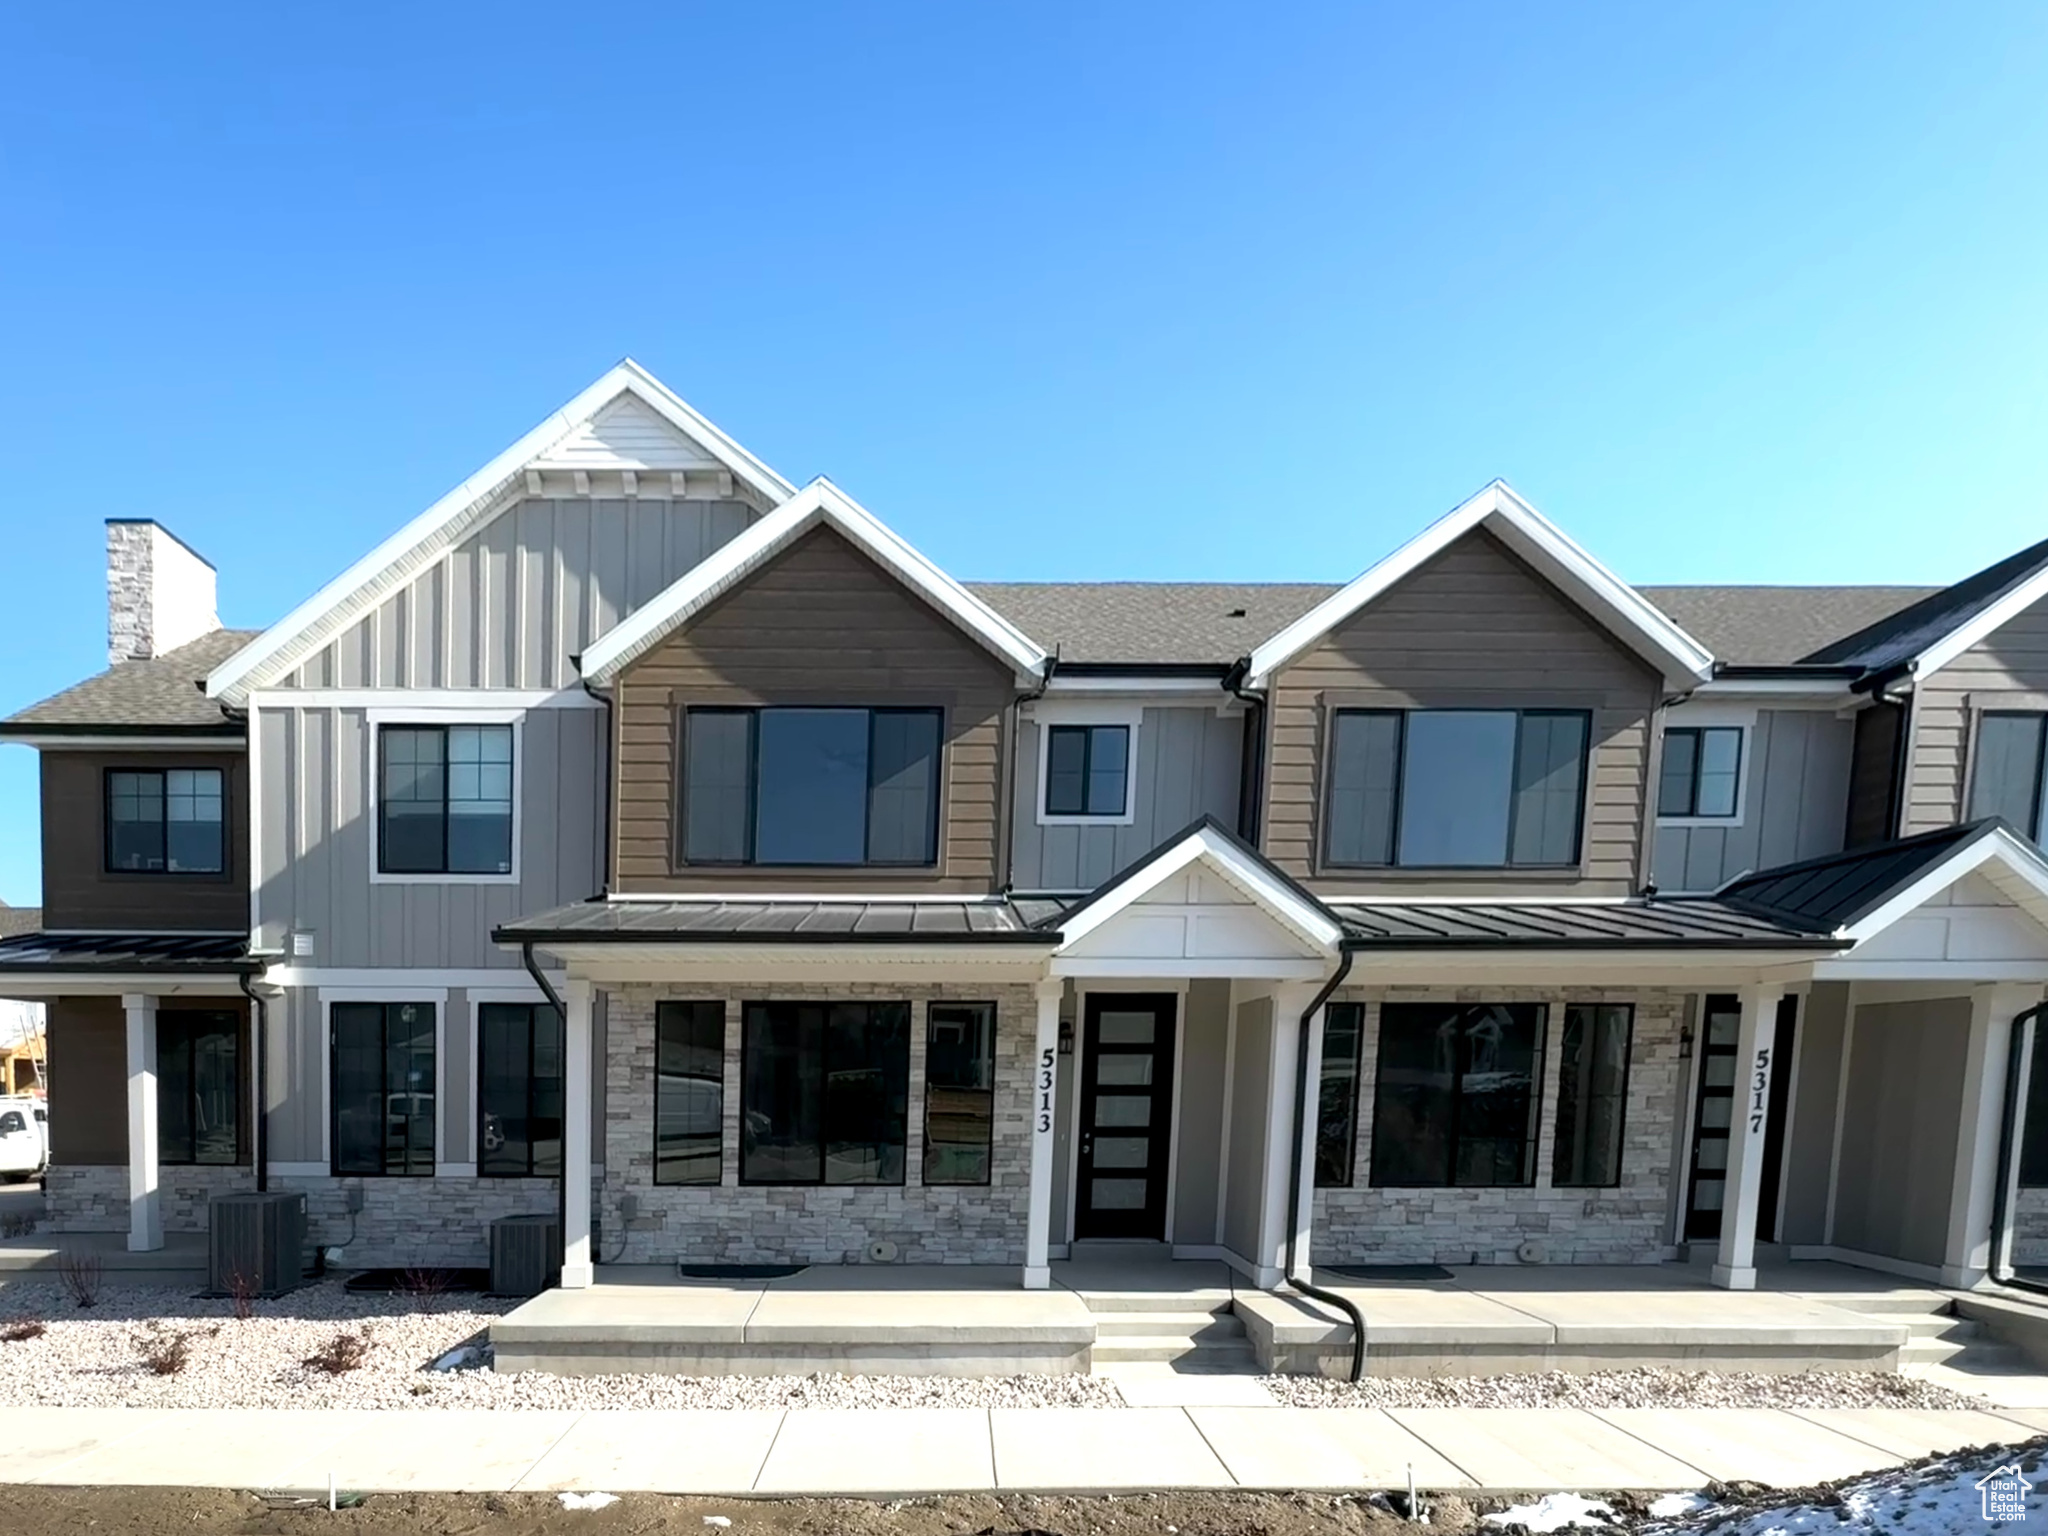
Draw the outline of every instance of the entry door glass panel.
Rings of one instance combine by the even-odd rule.
[[[1094,995],[1087,998],[1082,1080],[1076,1237],[1164,1238],[1175,999],[1172,995]]]
[[[1687,1241],[1712,1241],[1719,1237],[1725,1193],[1729,1133],[1732,1122],[1740,1019],[1737,998],[1715,994],[1704,1001],[1693,1151],[1685,1228]]]

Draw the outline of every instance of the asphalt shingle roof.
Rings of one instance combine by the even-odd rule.
[[[1639,593],[1705,646],[1724,664],[1743,666],[1788,665],[1811,657],[1813,652],[1847,634],[1884,619],[1939,590],[1929,587],[1883,586],[1654,586],[1637,587]]]
[[[0,940],[40,932],[42,915],[41,908],[15,907],[0,903]]]
[[[1340,588],[1337,584],[1289,583],[967,583],[968,588],[1041,645],[1058,651],[1063,663],[1207,663],[1223,665],[1233,662]]]
[[[1919,600],[1819,648],[1804,659],[1814,662],[1855,664],[1875,673],[1909,660],[2048,566],[2048,540],[2044,540],[1948,587],[1931,592]]]
[[[190,730],[212,728],[223,734],[239,735],[242,727],[225,718],[217,702],[206,697],[199,687],[208,673],[261,632],[223,628],[155,658],[122,663],[0,721],[0,734],[148,728]]]

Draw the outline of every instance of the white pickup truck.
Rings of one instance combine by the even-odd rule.
[[[47,1108],[43,1100],[27,1096],[0,1096],[0,1181],[17,1182],[40,1175],[47,1167],[49,1159]]]

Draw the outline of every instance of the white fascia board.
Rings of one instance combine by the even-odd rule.
[[[1954,660],[2036,603],[2048,598],[2048,568],[2044,568],[1921,652],[1913,659],[1912,672],[1915,679],[1923,679]]]
[[[1719,678],[1700,684],[1692,695],[1699,700],[1754,700],[1776,708],[1788,703],[1810,702],[1819,707],[1849,702],[1856,698],[1846,678],[1809,679],[1796,677],[1763,679]]]
[[[1272,675],[1336,627],[1468,533],[1484,525],[1578,602],[1604,616],[1615,634],[1662,671],[1669,680],[1690,688],[1712,677],[1713,655],[1503,483],[1495,481],[1376,565],[1260,645],[1252,652],[1247,687],[1268,687]]]
[[[527,465],[622,395],[632,393],[716,455],[773,504],[786,499],[794,489],[629,359],[617,365],[215,669],[206,680],[206,694],[240,705],[252,688],[275,680],[318,644],[418,574],[460,535],[511,503],[504,494]]]
[[[830,526],[920,595],[1023,677],[1038,675],[1049,654],[831,484],[820,478],[743,532],[589,646],[580,660],[584,678],[602,685],[723,594],[738,585],[816,526]]]
[[[1856,923],[1839,930],[1839,935],[1861,945],[1970,873],[1991,864],[1984,872],[2004,892],[2033,909],[2038,921],[2048,910],[2048,866],[2040,855],[2003,828],[1998,828],[1942,861],[1885,904]]]
[[[131,750],[174,752],[239,753],[247,750],[246,735],[227,736],[133,735],[39,735],[25,732],[0,737],[0,745],[20,745],[44,751],[88,750],[97,752]]]
[[[1139,673],[1069,675],[1056,671],[1046,688],[1047,695],[1065,695],[1168,696],[1172,702],[1181,702],[1189,695],[1233,705],[1237,703],[1224,689],[1220,677],[1178,676],[1156,676]]]
[[[1197,861],[1208,863],[1223,879],[1307,943],[1333,953],[1342,937],[1342,928],[1248,860],[1238,848],[1202,827],[1105,896],[1059,925],[1062,952],[1131,906],[1144,895]]]

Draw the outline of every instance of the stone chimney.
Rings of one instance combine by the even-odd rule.
[[[216,610],[216,572],[212,566],[153,520],[111,519],[107,521],[107,557],[109,662],[114,665],[161,655],[221,627]]]

